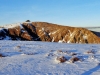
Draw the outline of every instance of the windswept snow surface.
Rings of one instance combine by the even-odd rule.
[[[6,57],[0,57],[0,75],[100,75],[100,44],[75,44],[57,43],[42,42],[26,41],[0,41],[0,54],[1,54]],[[67,61],[63,63],[60,63],[55,59],[60,56],[62,56],[66,57]],[[80,61],[77,61],[73,63],[70,62],[70,59],[74,57],[79,57],[80,59]],[[74,53],[76,53],[76,55],[71,55]]]

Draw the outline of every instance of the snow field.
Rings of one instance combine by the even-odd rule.
[[[76,44],[58,43],[41,42],[29,41],[0,41],[0,54],[1,54],[5,57],[0,57],[0,65],[1,63],[0,70],[0,75],[99,75],[100,71],[100,45],[98,44]],[[58,60],[56,59],[61,57],[63,57],[62,56],[67,59],[63,62],[61,62]],[[73,62],[71,62],[72,57],[73,58],[76,57],[80,59],[80,60]]]

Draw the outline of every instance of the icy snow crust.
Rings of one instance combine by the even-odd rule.
[[[0,54],[4,54],[2,55],[6,57],[0,57],[0,75],[100,75],[100,45],[92,44],[75,44],[57,43],[40,42],[28,41],[0,41]],[[67,61],[63,63],[60,63],[55,59],[59,56],[63,56],[67,58],[68,59]],[[80,57],[81,59],[81,61],[77,61],[73,63],[72,63],[68,60],[73,57]],[[94,53],[88,53],[86,52],[93,49]],[[71,56],[72,53],[76,53],[78,55],[72,56]]]

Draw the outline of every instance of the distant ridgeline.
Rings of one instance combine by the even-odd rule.
[[[30,22],[28,19],[27,21],[23,23],[19,23],[8,25],[1,27],[0,28],[0,40],[17,40],[32,41],[40,41],[55,42],[71,43],[88,43],[95,44],[100,43],[100,33],[98,32],[91,31],[87,29],[83,28],[74,27],[64,26],[50,23],[42,22]]]

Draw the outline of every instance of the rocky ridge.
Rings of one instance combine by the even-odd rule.
[[[26,41],[24,40],[29,41],[40,41],[55,42],[71,43],[91,43],[93,44],[98,43],[96,44],[100,43],[100,37],[98,36],[99,34],[99,32],[97,36],[96,32],[94,32],[84,28],[72,27],[59,25],[45,22],[23,22],[25,23],[20,23],[13,25],[0,27],[0,40],[22,40]]]

